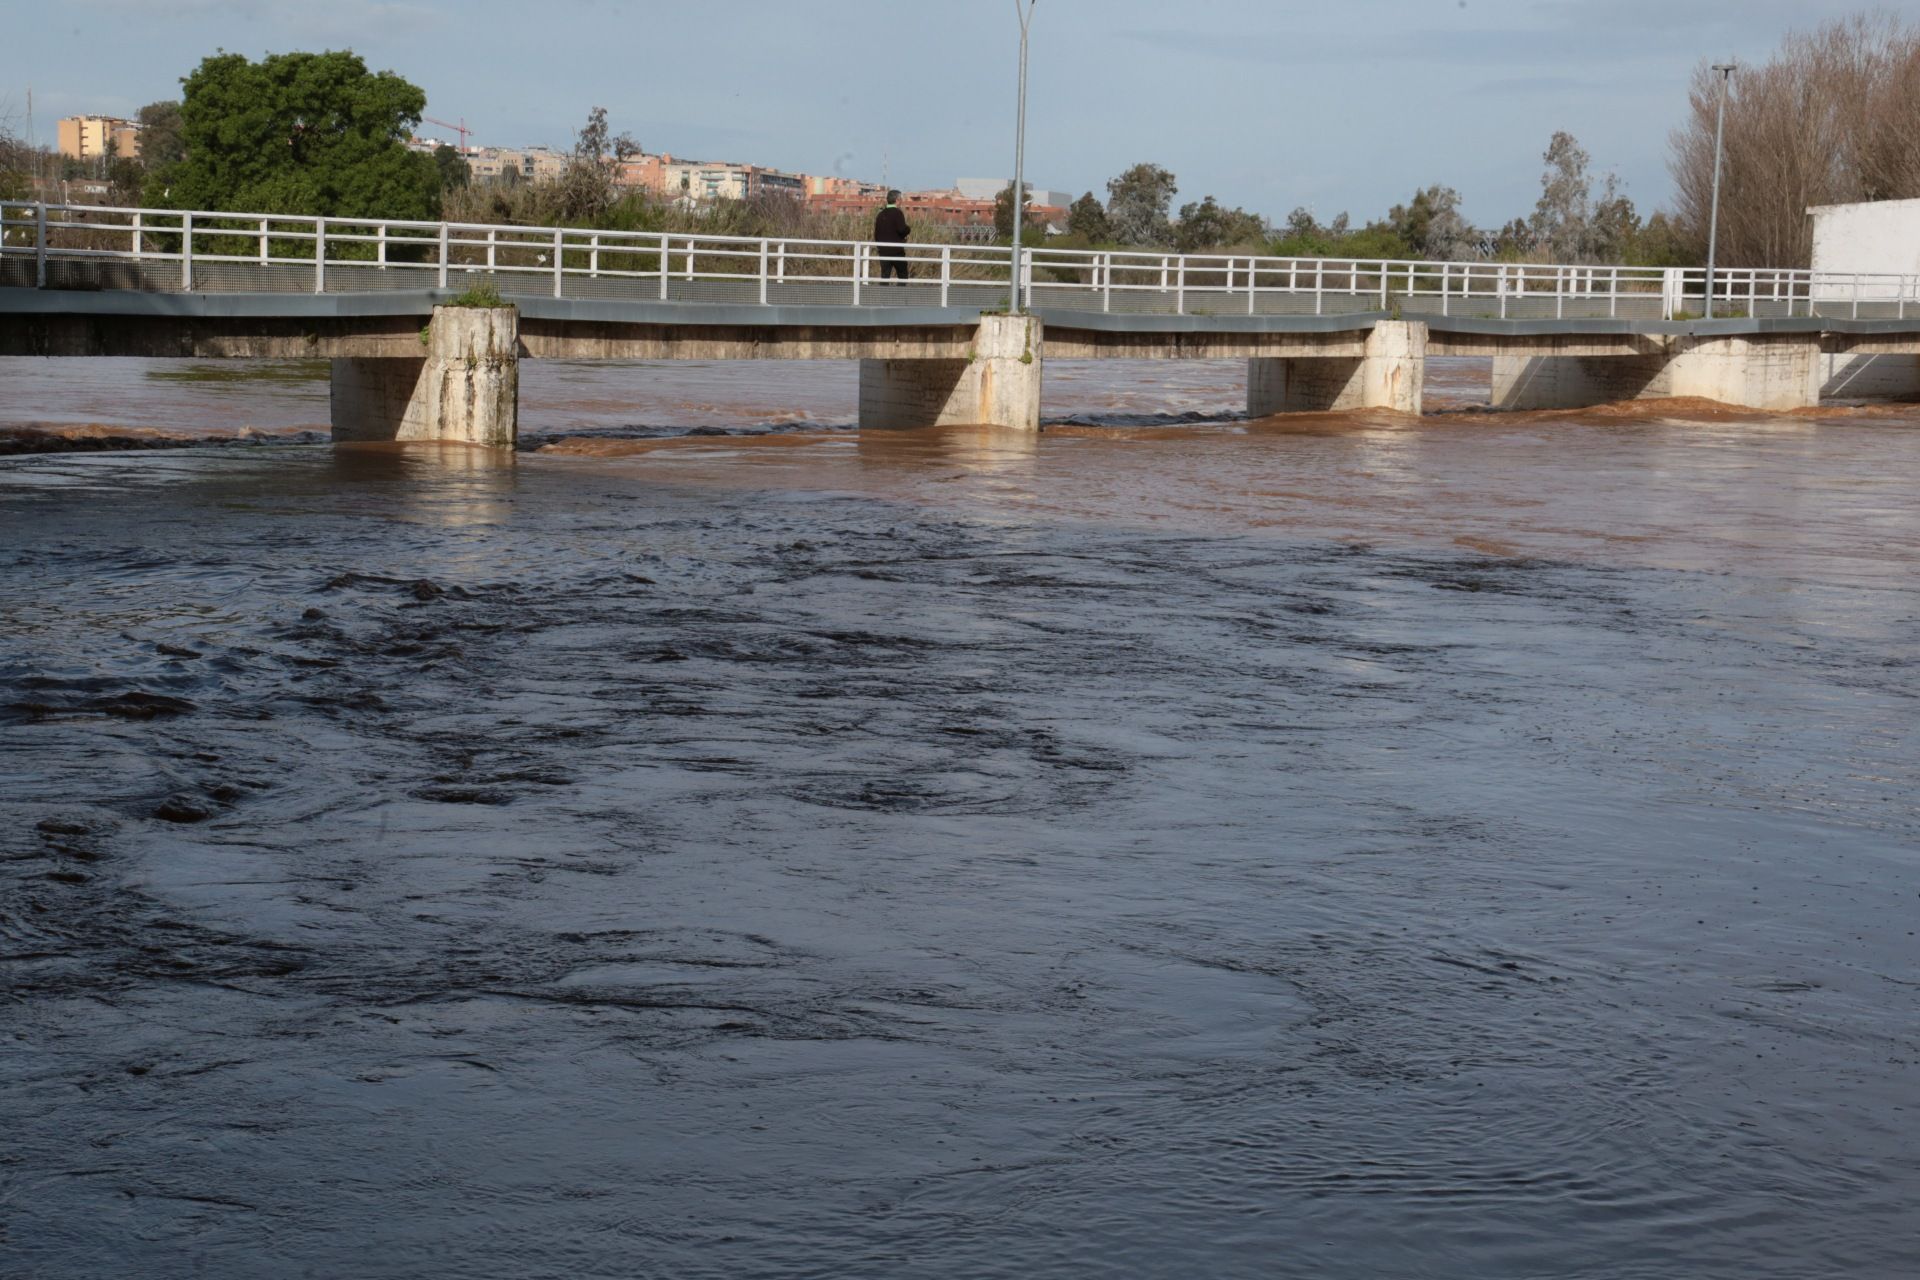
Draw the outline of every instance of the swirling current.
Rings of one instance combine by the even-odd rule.
[[[1912,1275],[1920,1255],[1920,834],[1915,735],[1920,649],[1920,411],[1770,417],[1672,405],[1562,414],[1224,420],[1192,379],[1156,393],[1066,403],[1047,432],[782,430],[748,439],[550,430],[519,455],[293,444],[15,457],[0,466],[0,1272],[25,1277],[1802,1277]]]

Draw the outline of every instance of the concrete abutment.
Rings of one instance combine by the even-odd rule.
[[[904,427],[974,424],[1038,431],[1043,367],[1043,324],[1037,317],[1026,315],[982,315],[968,359],[911,359],[865,358],[860,361],[859,420],[861,427]]]
[[[418,357],[336,358],[331,362],[331,433],[335,443],[386,441],[460,443],[511,449],[517,441],[518,379],[518,316],[513,308],[435,307]]]

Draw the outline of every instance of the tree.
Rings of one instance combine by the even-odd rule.
[[[1483,237],[1459,212],[1460,195],[1454,188],[1435,184],[1416,192],[1408,204],[1393,207],[1386,222],[1415,256],[1438,261],[1463,260],[1472,256]]]
[[[1590,157],[1570,133],[1556,130],[1543,157],[1546,167],[1542,175],[1542,192],[1529,223],[1536,241],[1545,247],[1555,262],[1580,262],[1587,254],[1592,191],[1587,173]]]
[[[180,102],[161,100],[142,107],[137,114],[140,131],[140,162],[149,175],[159,175],[185,158],[184,124]]]
[[[438,145],[432,154],[438,174],[442,193],[467,187],[470,180],[470,166],[455,148],[445,144]]]
[[[33,153],[31,148],[13,133],[8,118],[0,117],[0,199],[21,200],[32,198]]]
[[[1154,164],[1142,163],[1133,166],[1107,184],[1109,195],[1107,213],[1114,239],[1124,244],[1139,246],[1167,244],[1171,239],[1172,231],[1169,215],[1172,199],[1177,190],[1177,181],[1173,173]]]
[[[1013,209],[1012,193],[1013,185],[1010,180],[995,196],[994,223],[996,237],[1010,239],[1012,235]],[[1028,224],[1027,212],[1031,207],[1031,185],[1027,184],[1023,194],[1022,209],[1023,231]]]
[[[1227,209],[1210,194],[1198,203],[1189,203],[1181,208],[1178,223],[1174,230],[1174,246],[1185,254],[1205,248],[1250,246],[1264,243],[1270,231],[1264,219],[1239,208]]]
[[[1608,174],[1599,197],[1594,201],[1587,231],[1585,250],[1588,258],[1598,262],[1619,263],[1627,260],[1641,231],[1641,220],[1632,202],[1621,190],[1617,176]]]
[[[1695,253],[1694,245],[1676,219],[1663,211],[1655,211],[1640,228],[1622,259],[1628,265],[1655,267],[1683,267],[1700,265],[1704,259]]]
[[[619,165],[641,150],[628,134],[611,135],[605,107],[595,106],[590,109],[588,120],[578,134],[568,163],[559,180],[557,214],[564,223],[577,224],[590,222],[612,206],[616,197],[615,181]]]
[[[1883,15],[1838,20],[1814,31],[1791,34],[1769,62],[1739,68],[1728,86],[1717,261],[1732,267],[1804,267],[1810,264],[1812,243],[1807,207],[1835,203],[1920,197],[1920,34],[1920,25]],[[1676,187],[1675,223],[1696,257],[1705,255],[1713,187],[1715,127],[1722,87],[1720,76],[1703,63],[1694,73],[1688,118],[1671,136],[1670,168]]]
[[[256,64],[240,54],[220,53],[205,59],[183,82],[184,98],[180,108],[184,156],[170,174],[164,204],[170,207],[367,218],[428,219],[438,214],[438,176],[431,158],[408,151],[404,143],[426,104],[424,92],[391,72],[369,73],[362,59],[349,51],[268,55]]]
[[[1106,243],[1113,239],[1113,232],[1105,207],[1089,190],[1069,207],[1068,228],[1069,234],[1079,237],[1091,246]]]
[[[112,202],[122,206],[135,206],[140,204],[147,176],[141,160],[133,157],[122,157],[111,153],[107,159],[105,173],[110,189]]]

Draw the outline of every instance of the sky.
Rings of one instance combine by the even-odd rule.
[[[1541,154],[1555,129],[1570,130],[1591,153],[1596,172],[1615,172],[1643,212],[1668,202],[1667,136],[1684,114],[1689,73],[1702,59],[1764,60],[1786,32],[1871,8],[1920,22],[1920,0],[1223,0],[1037,0],[1030,52],[1026,174],[1035,187],[1104,193],[1105,181],[1135,162],[1154,161],[1178,175],[1181,203],[1210,195],[1279,220],[1297,206],[1366,221],[1431,182],[1458,188],[1468,217],[1489,225],[1529,212],[1539,192]],[[38,138],[50,143],[56,118],[76,113],[125,114],[179,91],[179,79],[216,48],[248,54],[351,47],[375,70],[394,70],[426,91],[430,116],[467,123],[477,144],[565,146],[595,104],[648,150],[929,187],[1012,173],[1018,36],[1013,0],[64,0],[1,0],[0,109],[20,129],[30,87]]]

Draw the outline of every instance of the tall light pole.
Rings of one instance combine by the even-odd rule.
[[[1717,245],[1717,224],[1719,204],[1725,115],[1731,75],[1736,67],[1730,64],[1712,64],[1711,71],[1721,74],[1722,82],[1716,127],[1713,180],[1711,204],[1709,248],[1706,267],[1705,292],[1705,318],[1713,319],[1714,282]]]
[[[1024,201],[1024,142],[1029,28],[1036,0],[1027,0],[1023,10],[1021,0],[1014,0],[1016,17],[1020,25],[1020,44],[1015,169],[1012,190],[1012,243],[1010,253],[1011,280],[1009,314],[1018,314],[1021,308],[1020,289],[1020,265],[1023,205]]]

